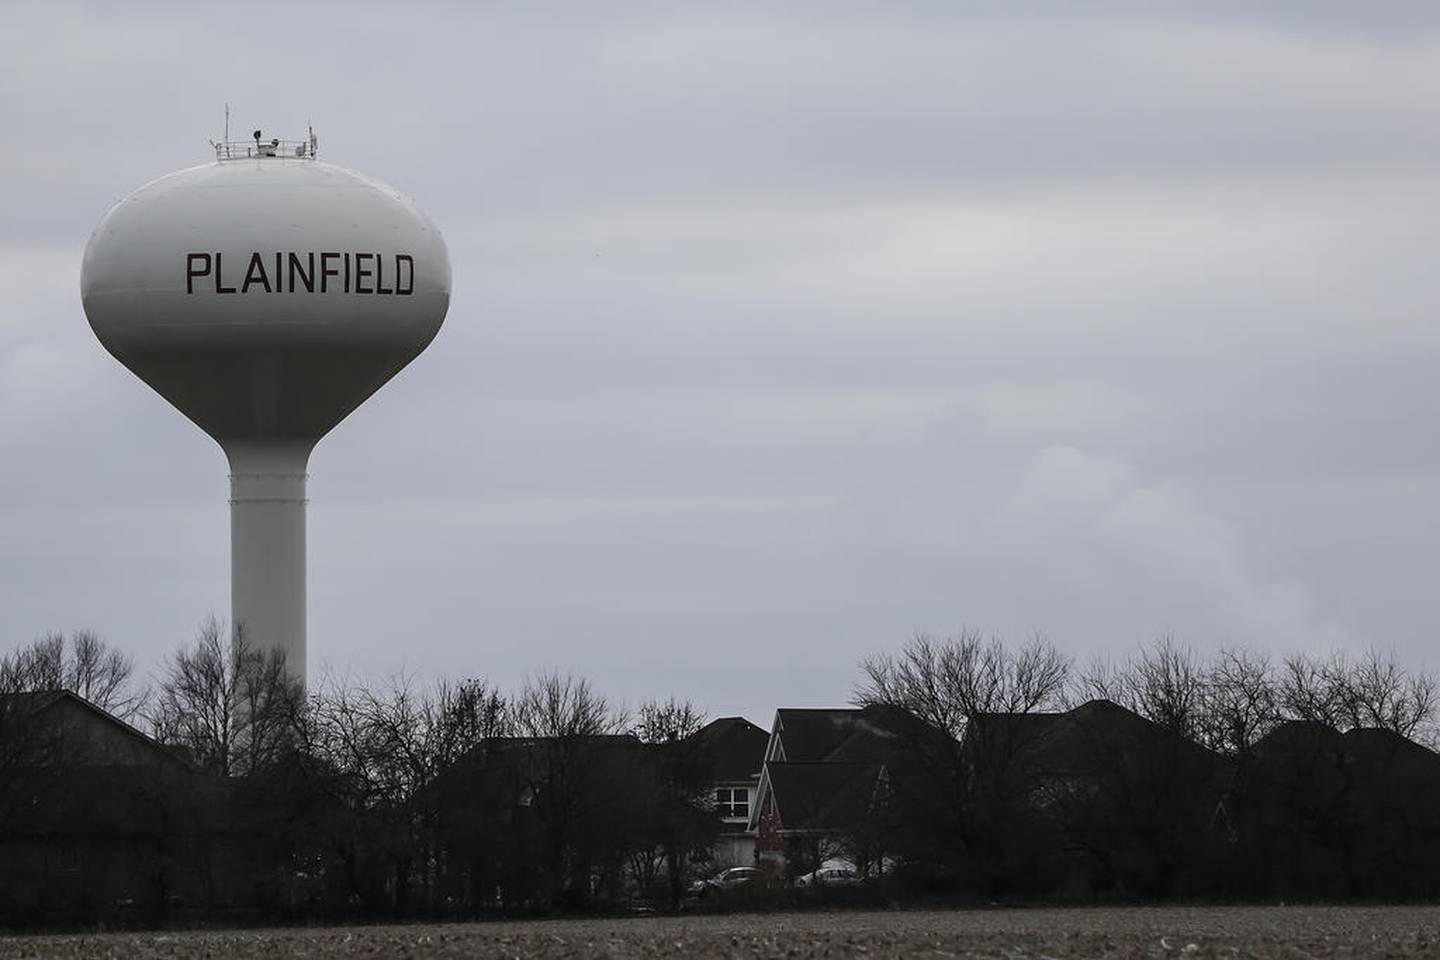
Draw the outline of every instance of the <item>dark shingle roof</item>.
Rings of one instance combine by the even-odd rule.
[[[892,761],[898,752],[913,751],[920,746],[935,746],[934,741],[950,742],[945,734],[899,709],[880,706],[871,706],[861,709],[832,709],[820,710],[780,709],[778,713],[785,762],[801,763],[826,761],[857,763],[887,763]]]
[[[1030,712],[1026,713],[981,713],[974,716],[967,722],[965,734],[967,738],[1000,739],[1021,743],[1033,742],[1048,733],[1055,723],[1063,714],[1051,712]]]
[[[695,741],[703,752],[710,778],[718,782],[743,781],[757,776],[762,768],[769,736],[766,731],[742,717],[727,717],[715,719],[694,734]]]
[[[1317,810],[1347,809],[1349,818],[1372,825],[1399,823],[1410,827],[1436,816],[1432,797],[1440,794],[1440,754],[1386,729],[1354,728],[1342,734],[1326,724],[1310,721],[1286,721],[1256,744],[1241,787],[1254,803],[1274,805],[1286,810],[1297,801]]]
[[[1001,731],[1015,738],[1004,744],[999,756],[1037,774],[1091,777],[1113,773],[1117,763],[1133,763],[1158,754],[1198,765],[1212,764],[1216,758],[1207,748],[1170,732],[1142,716],[1107,699],[1095,699],[1058,714],[1007,715],[1003,727],[995,716],[989,721],[991,734]],[[995,744],[987,744],[987,749],[996,750]]]
[[[1026,754],[1033,754],[1052,733],[1063,714],[1033,712],[1029,713],[979,713],[968,721],[963,737],[965,752],[971,763],[993,769],[995,765]]]
[[[111,763],[115,758],[92,755],[96,745],[91,738],[77,735],[81,732],[68,726],[63,719],[50,720],[51,715],[62,715],[67,712],[87,723],[100,725],[118,732],[123,739],[144,754],[152,755],[165,762],[178,762],[187,767],[192,765],[178,751],[163,745],[151,736],[75,693],[64,689],[0,694],[0,709],[9,719],[47,724],[51,733],[68,735],[73,742],[66,742],[65,760],[69,763]]]
[[[786,762],[811,762],[825,760],[838,747],[853,734],[856,721],[860,713],[859,709],[799,709],[787,708],[776,711]]]
[[[782,830],[843,830],[852,828],[861,823],[868,812],[884,766],[873,763],[816,762],[779,763],[771,762],[767,767],[770,785],[779,814]]]
[[[1297,755],[1311,754],[1322,750],[1328,753],[1339,753],[1342,748],[1341,736],[1333,727],[1313,721],[1289,720],[1279,724],[1256,743],[1253,749],[1254,758],[1261,763],[1276,761]]]

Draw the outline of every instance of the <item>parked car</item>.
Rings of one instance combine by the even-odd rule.
[[[795,883],[797,887],[831,886],[850,886],[860,883],[861,878],[854,868],[848,865],[827,865],[796,878]]]
[[[690,885],[689,894],[695,897],[703,897],[712,892],[721,892],[751,885],[757,885],[763,882],[765,876],[761,870],[753,867],[732,867],[721,871],[712,877],[698,880]]]

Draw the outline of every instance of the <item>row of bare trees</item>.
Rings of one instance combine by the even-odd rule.
[[[1207,659],[1167,637],[1142,647],[1125,662],[1098,661],[1079,677],[1072,695],[1106,697],[1165,727],[1229,756],[1243,754],[1284,720],[1316,722],[1343,732],[1354,729],[1382,729],[1427,745],[1435,744],[1440,706],[1440,683],[1432,673],[1407,669],[1391,654],[1372,648],[1357,656],[1341,650],[1322,657],[1302,652],[1278,659],[1237,648],[1225,648]]]
[[[7,694],[41,691],[68,690],[122,719],[134,717],[144,708],[148,692],[135,681],[133,658],[110,646],[92,630],[78,630],[67,636],[57,632],[45,634],[27,645],[0,657],[0,693]]]
[[[689,703],[670,699],[623,711],[581,678],[544,672],[509,694],[483,679],[424,683],[406,675],[378,684],[326,677],[309,695],[292,683],[281,659],[255,650],[244,635],[210,619],[147,685],[137,677],[132,660],[89,632],[47,636],[0,658],[0,788],[6,781],[6,715],[23,693],[67,689],[153,735],[219,788],[198,791],[212,807],[190,818],[216,836],[243,837],[266,905],[307,915],[345,911],[370,916],[579,905],[618,895],[625,880],[676,904],[718,825],[706,797],[706,757],[693,744],[706,718]],[[1123,657],[1077,665],[1040,635],[1018,645],[966,631],[949,638],[924,636],[862,662],[854,701],[903,719],[911,758],[893,757],[885,791],[894,820],[867,823],[862,846],[969,879],[991,893],[1043,872],[1036,858],[1083,855],[1143,893],[1193,891],[1187,878],[1270,874],[1235,851],[1238,837],[1253,850],[1285,840],[1286,858],[1368,877],[1355,824],[1383,807],[1361,795],[1357,770],[1367,769],[1339,739],[1349,731],[1380,731],[1406,743],[1434,743],[1440,709],[1437,679],[1378,651],[1273,657],[1237,648],[1203,654],[1163,636]],[[1297,725],[1331,733],[1326,754],[1278,785],[1274,767],[1250,763],[1279,730]],[[1088,719],[1047,772],[1035,769],[1033,719],[1066,711]],[[199,844],[213,872],[234,858],[221,846]]]
[[[1380,650],[1271,656],[1232,647],[1206,655],[1163,636],[1119,660],[1099,659],[1079,667],[1041,636],[1016,646],[966,631],[952,638],[916,637],[899,651],[865,659],[853,698],[858,705],[900,711],[950,735],[944,738],[911,738],[922,774],[900,785],[892,841],[992,894],[1033,880],[1067,857],[1086,859],[1117,886],[1145,896],[1197,892],[1231,895],[1372,895],[1384,847],[1392,867],[1422,848],[1440,854],[1440,819],[1426,812],[1440,800],[1440,757],[1432,752],[1440,722],[1440,686],[1432,673],[1410,669]],[[1427,872],[1416,869],[1405,891],[1425,890]],[[1371,841],[1377,821],[1392,824],[1383,843]],[[1050,724],[1047,717],[1063,713],[1067,722]]]
[[[210,874],[242,859],[259,871],[248,883],[272,910],[383,915],[578,905],[618,894],[631,877],[678,904],[691,858],[705,847],[718,826],[708,797],[705,766],[691,740],[706,718],[691,704],[673,699],[643,703],[634,714],[615,705],[583,679],[556,672],[536,674],[510,695],[483,679],[422,681],[401,675],[379,684],[329,677],[308,694],[291,680],[281,657],[256,650],[242,631],[228,631],[213,618],[203,624],[194,640],[173,653],[150,685],[139,682],[132,661],[89,632],[44,637],[0,659],[0,693],[69,690],[149,733],[199,772],[193,797],[158,798],[179,805],[200,796],[202,809],[191,817],[210,840],[192,843]],[[247,836],[243,858],[227,855],[219,837]]]
[[[1080,668],[1041,635],[1018,647],[970,630],[948,639],[920,634],[896,653],[882,653],[861,662],[862,680],[854,692],[855,703],[897,705],[961,740],[969,719],[982,714],[1020,714],[1068,708],[1095,697],[1111,700],[1164,727],[1224,754],[1241,754],[1284,720],[1314,721],[1337,729],[1383,729],[1427,745],[1436,743],[1440,713],[1440,682],[1433,673],[1408,669],[1392,654],[1373,647],[1358,656],[1342,650],[1323,655],[1302,652],[1279,658],[1231,646],[1206,656],[1166,635],[1142,645],[1121,661],[1099,658]]]

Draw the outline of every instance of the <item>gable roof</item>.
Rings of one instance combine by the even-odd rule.
[[[1252,752],[1257,761],[1264,762],[1320,751],[1339,753],[1343,747],[1342,735],[1332,727],[1316,721],[1288,720],[1278,724],[1255,743]]]
[[[777,709],[774,737],[779,739],[779,750],[772,760],[795,763],[823,762],[890,763],[899,752],[908,751],[937,739],[952,743],[946,734],[902,710],[885,706],[873,705],[862,708],[844,709]]]
[[[1298,801],[1318,809],[1342,802],[1352,805],[1351,817],[1373,817],[1376,823],[1393,819],[1396,809],[1433,816],[1433,797],[1440,793],[1440,754],[1393,731],[1374,728],[1355,728],[1342,733],[1323,722],[1291,720],[1282,723],[1255,744],[1248,766],[1237,771],[1236,789],[1240,796],[1255,804],[1290,804]]]
[[[0,695],[0,705],[14,709],[17,715],[32,720],[53,712],[68,712],[120,735],[127,742],[166,761],[178,763],[187,767],[192,766],[181,755],[144,732],[71,691],[60,689],[56,690],[30,691]]]
[[[1063,714],[1056,712],[994,712],[976,714],[967,721],[964,736],[967,741],[974,740],[989,742],[1002,742],[1020,745],[1034,742],[1047,735]]]
[[[784,762],[812,762],[824,760],[839,746],[854,733],[854,727],[860,713],[859,709],[805,709],[783,708],[776,712],[775,734],[780,736]]]
[[[1342,736],[1347,752],[1359,762],[1398,762],[1425,765],[1440,763],[1440,754],[1391,730],[1380,728],[1352,728]]]
[[[875,704],[862,708],[836,709],[778,709],[766,751],[757,800],[752,807],[748,830],[758,830],[760,813],[769,799],[780,813],[783,830],[841,830],[855,827],[869,810],[879,778],[912,799],[927,791],[927,771],[936,761],[948,762],[958,745],[948,733],[899,708]]]
[[[1256,744],[1254,751],[1256,763],[1269,766],[1301,764],[1318,760],[1333,764],[1341,763],[1358,769],[1366,775],[1418,774],[1428,776],[1440,773],[1440,754],[1395,732],[1380,728],[1353,728],[1343,733],[1325,724],[1313,721],[1287,721],[1280,724]]]
[[[1139,714],[1108,699],[1094,699],[1063,713],[1054,714],[1008,715],[1007,726],[1016,739],[1010,744],[1014,751],[1007,756],[1033,773],[1052,775],[1094,776],[1113,772],[1118,762],[1131,763],[1162,750],[1164,755],[1199,764],[1210,763],[1218,758],[1208,748],[1169,731]]]
[[[717,782],[747,781],[757,778],[763,765],[769,734],[757,725],[742,717],[726,717],[713,720],[693,735],[696,744],[703,752],[710,778]]]
[[[844,830],[853,828],[862,822],[869,811],[884,768],[883,764],[872,763],[822,762],[772,762],[766,765],[765,775],[783,830]]]
[[[1358,792],[1366,801],[1424,810],[1428,816],[1434,816],[1434,798],[1440,790],[1440,754],[1393,731],[1376,728],[1355,728],[1343,734],[1345,758],[1351,772],[1351,780]]]

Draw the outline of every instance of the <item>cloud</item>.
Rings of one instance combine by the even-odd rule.
[[[1075,619],[1093,624],[1096,616],[1115,625],[1114,643],[1125,643],[1161,632],[1173,632],[1186,640],[1212,646],[1232,644],[1279,651],[1324,648],[1349,642],[1345,629],[1323,615],[1310,591],[1298,580],[1260,575],[1248,559],[1240,531],[1205,509],[1179,483],[1145,481],[1133,464],[1069,447],[1051,447],[1038,451],[1026,464],[1012,493],[1000,504],[986,530],[1007,575],[1025,583],[1038,604],[1055,611],[1072,604],[1085,612]]]
[[[434,345],[318,446],[311,478],[311,645],[317,659],[375,675],[399,667],[517,679],[545,664],[585,671],[619,698],[674,691],[763,721],[774,705],[842,701],[858,658],[920,629],[1045,630],[1075,653],[1125,647],[1164,628],[1206,644],[1238,639],[1282,647],[1377,639],[1422,662],[1440,625],[1431,598],[1440,462],[1431,419],[1440,383],[1435,156],[1440,146],[1440,15],[1432,4],[1214,4],[1182,11],[1149,3],[858,4],[687,6],[350,5],[345,16],[259,3],[242,18],[201,6],[10,4],[0,46],[0,122],[15,135],[0,164],[10,190],[0,240],[0,634],[18,642],[46,629],[91,624],[154,665],[208,613],[228,607],[225,464],[215,445],[111,359],[91,338],[75,292],[80,248],[105,208],[154,175],[205,161],[229,101],[234,131],[319,132],[323,157],[393,182],[436,218],[450,245],[456,281],[451,313]]]

